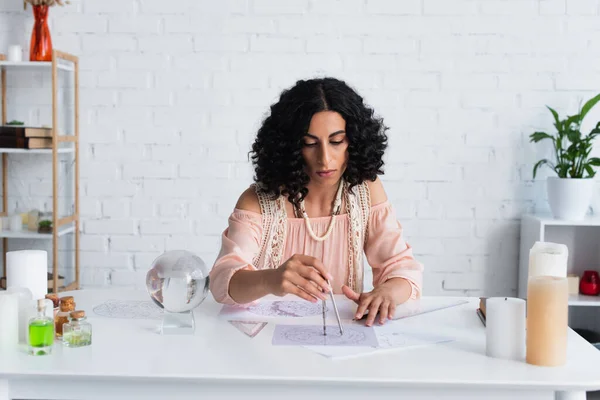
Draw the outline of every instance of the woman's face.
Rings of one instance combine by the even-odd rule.
[[[311,180],[315,182],[329,183],[335,183],[341,178],[346,168],[348,157],[348,139],[345,131],[346,123],[342,116],[336,112],[330,111],[322,111],[313,115],[308,131],[305,136],[302,154],[306,165],[305,169]]]

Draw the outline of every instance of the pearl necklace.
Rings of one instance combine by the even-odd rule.
[[[339,214],[341,208],[342,200],[343,178],[338,187],[335,198],[332,212],[331,217],[328,228],[326,232],[323,236],[317,236],[314,232],[311,226],[309,218],[305,210],[304,202],[302,199],[299,203],[299,207],[310,237],[315,240],[320,242],[325,240],[331,235],[335,221],[334,216]]]

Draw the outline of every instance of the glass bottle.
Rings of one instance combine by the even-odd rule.
[[[79,347],[91,345],[92,341],[92,327],[90,323],[86,321],[85,311],[79,310],[70,313],[70,322],[63,324],[63,345],[67,347]]]
[[[60,298],[60,311],[56,315],[54,320],[55,324],[56,339],[62,339],[63,331],[63,324],[69,322],[69,313],[75,310],[75,304],[73,296],[65,296]]]
[[[29,335],[29,352],[33,355],[44,355],[51,354],[54,341],[54,322],[51,317],[46,316],[46,303],[44,299],[38,299],[37,304],[37,315],[29,319],[28,325]]]

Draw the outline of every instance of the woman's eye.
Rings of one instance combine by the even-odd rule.
[[[304,143],[304,146],[309,147],[313,147],[317,145],[316,141],[315,143]]]
[[[342,141],[335,141],[329,142],[334,145],[339,145],[343,143],[343,139]]]

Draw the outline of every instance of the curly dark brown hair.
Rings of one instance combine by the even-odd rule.
[[[346,122],[346,132],[349,143],[348,150],[349,156],[346,169],[343,176],[350,188],[367,180],[374,181],[378,174],[383,174],[383,157],[387,144],[386,127],[381,118],[375,116],[374,110],[366,105],[362,97],[345,82],[334,78],[319,78],[321,79],[300,80],[292,87],[283,91],[278,101],[270,107],[270,113],[263,121],[250,152],[255,171],[254,179],[261,191],[275,197],[283,194],[295,205],[308,194],[307,185],[310,179],[304,170],[305,164],[302,154],[303,139],[307,132],[313,115],[322,111],[334,111],[340,114]]]

